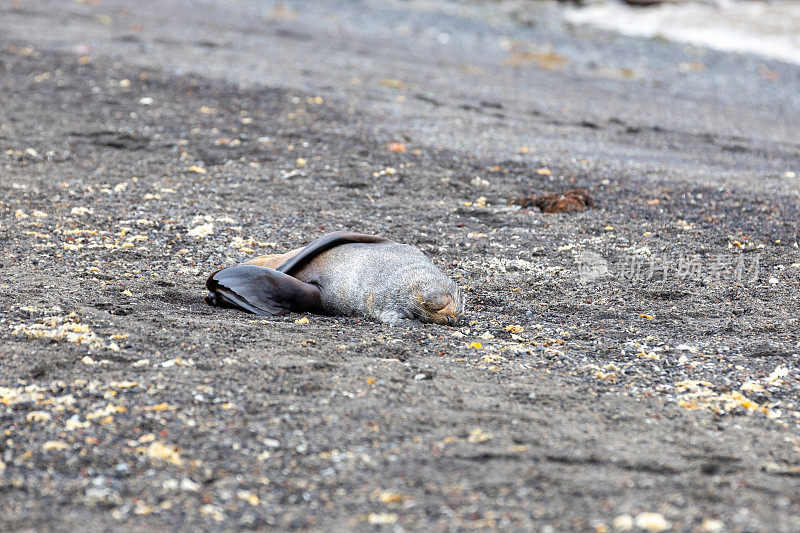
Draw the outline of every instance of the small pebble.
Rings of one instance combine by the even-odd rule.
[[[664,531],[671,528],[671,525],[661,513],[647,512],[642,512],[637,515],[634,521],[636,527],[647,531],[656,532]]]
[[[705,518],[702,522],[700,529],[704,533],[717,533],[725,529],[725,524],[721,520],[710,518]]]
[[[628,514],[624,514],[618,516],[613,519],[612,524],[612,528],[618,531],[630,531],[633,527],[633,517]]]

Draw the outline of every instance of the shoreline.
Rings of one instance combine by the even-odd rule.
[[[564,11],[564,20],[570,24],[587,25],[633,37],[660,38],[726,52],[753,54],[794,64],[800,64],[800,34],[796,31],[800,24],[800,2],[725,2],[715,6],[705,3],[668,3],[645,7],[635,7],[616,2],[605,1],[578,8],[567,7]]]

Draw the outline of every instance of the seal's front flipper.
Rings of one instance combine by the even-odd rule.
[[[315,285],[303,282],[291,276],[270,268],[251,265],[240,265],[222,269],[212,274],[208,279],[206,285],[210,294],[204,299],[208,304],[223,307],[236,307],[260,315],[277,315],[289,312],[306,312],[323,313],[319,288]]]
[[[289,252],[293,254],[277,267],[278,271],[291,275],[293,275],[309,262],[317,256],[332,248],[343,244],[354,243],[378,243],[387,242],[387,239],[381,237],[344,231],[336,231],[322,236],[316,239],[297,252]]]

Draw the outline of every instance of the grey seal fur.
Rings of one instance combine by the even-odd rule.
[[[408,319],[447,325],[455,325],[464,313],[464,302],[459,286],[438,268],[416,247],[391,241],[380,237],[348,232],[335,232],[319,238],[303,248],[281,255],[259,257],[245,263],[216,271],[209,277],[206,285],[209,291],[205,301],[211,305],[239,308],[260,315],[279,315],[288,312],[309,312],[328,315],[365,316],[388,324],[399,324]]]

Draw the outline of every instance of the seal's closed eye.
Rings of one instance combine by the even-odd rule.
[[[291,276],[270,268],[252,265],[239,265],[217,271],[208,278],[206,285],[210,293],[205,302],[212,305],[237,307],[258,315],[277,315],[289,312],[309,312],[323,313],[319,288],[315,285],[303,282]]]
[[[438,298],[434,300],[424,301],[422,304],[427,310],[435,312],[443,309],[451,303],[451,299],[448,295],[446,298]]]

